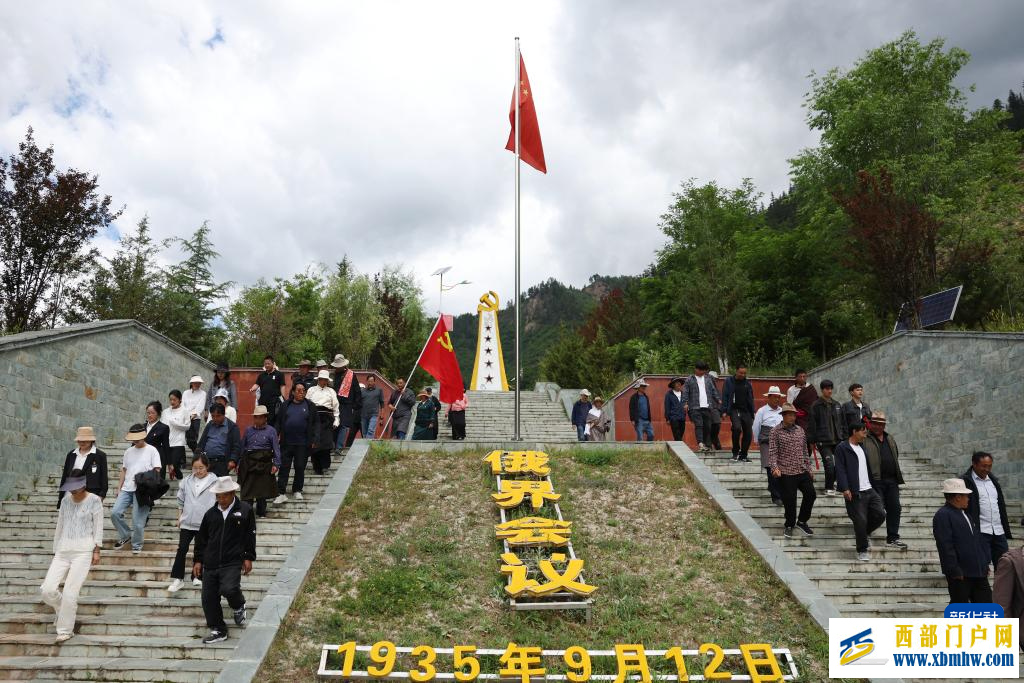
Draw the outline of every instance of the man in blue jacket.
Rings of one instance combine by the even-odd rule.
[[[933,516],[933,533],[940,558],[941,569],[947,580],[950,603],[992,603],[992,592],[987,577],[989,557],[982,546],[979,529],[972,521],[967,512],[971,492],[962,479],[954,478],[943,481],[943,492],[946,502]]]
[[[730,417],[732,438],[732,460],[742,462],[749,462],[748,453],[752,440],[752,423],[755,412],[752,385],[747,378],[747,367],[741,364],[736,367],[734,375],[725,379],[722,394],[721,413]]]
[[[674,441],[682,441],[685,434],[685,421],[686,417],[685,404],[685,399],[682,389],[684,381],[683,377],[676,377],[669,382],[669,389],[664,396],[664,415],[670,426]]]
[[[576,427],[577,433],[578,441],[586,441],[585,431],[588,413],[592,407],[589,390],[583,389],[580,393],[580,398],[574,403],[571,416],[571,423]]]
[[[629,407],[629,417],[634,426],[637,441],[641,441],[646,437],[646,441],[654,441],[654,435],[652,421],[652,412],[650,400],[646,393],[646,389],[649,385],[642,377],[635,385],[635,394],[630,398]]]

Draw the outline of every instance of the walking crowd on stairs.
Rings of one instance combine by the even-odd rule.
[[[77,428],[74,447],[65,456],[60,473],[52,562],[40,589],[42,600],[54,609],[57,644],[73,638],[79,595],[104,543],[104,500],[110,492],[114,500],[110,515],[115,535],[111,544],[115,550],[130,546],[133,555],[143,553],[147,523],[154,507],[169,490],[171,481],[179,480],[176,493],[178,540],[166,592],[174,594],[186,586],[186,566],[190,567],[187,581],[202,591],[202,606],[210,632],[203,643],[219,643],[228,637],[220,603],[222,598],[230,605],[235,625],[244,626],[248,617],[241,585],[256,559],[257,519],[288,503],[289,478],[293,500],[302,501],[307,464],[319,475],[327,474],[359,434],[374,438],[382,415],[389,414],[391,438],[405,438],[410,420],[415,416],[417,438],[437,439],[442,404],[425,388],[418,403],[400,378],[391,397],[386,397],[371,373],[362,385],[343,354],[337,354],[331,363],[302,360],[288,381],[269,354],[250,391],[257,396],[251,426],[241,432],[237,423],[238,389],[226,364],[217,366],[209,388],[199,374],[189,378],[187,390],[170,389],[166,404],[156,399],[146,403],[142,421],[131,425],[123,437],[129,445],[118,463],[97,447],[96,431],[91,425]],[[447,415],[455,439],[465,438],[467,400],[450,405]],[[187,564],[189,549],[193,548],[191,565]],[[112,493],[108,483],[117,478]]]
[[[724,414],[730,418],[732,436],[731,461],[749,463],[749,448],[756,443],[771,502],[783,510],[783,536],[790,539],[798,531],[806,537],[813,537],[814,506],[820,492],[827,497],[842,497],[851,526],[851,546],[859,561],[872,562],[871,534],[884,526],[886,548],[898,551],[909,548],[900,535],[902,509],[900,488],[906,485],[900,463],[900,443],[887,429],[888,414],[867,404],[864,385],[854,382],[847,387],[848,398],[844,403],[835,397],[835,382],[823,378],[816,387],[809,383],[807,371],[798,368],[788,389],[773,384],[762,396],[766,403],[755,410],[753,385],[743,364],[722,382],[721,393],[706,363],[697,362],[690,376],[672,378],[663,399],[663,414],[675,442],[684,440],[689,420],[700,455],[713,456],[718,450],[716,425]],[[992,471],[994,457],[988,452],[974,452],[968,470],[961,476],[944,482],[933,518],[933,537],[952,602],[1000,602],[1008,616],[1024,616],[1024,548],[1008,548],[1012,535],[1004,491]],[[638,441],[653,440],[651,403],[647,393],[649,384],[642,378],[634,384],[628,413]],[[583,390],[571,413],[571,422],[576,426],[580,440],[595,440],[586,415],[592,408],[589,391]]]

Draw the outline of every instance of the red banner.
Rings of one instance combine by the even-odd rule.
[[[421,367],[439,381],[440,385],[439,400],[444,403],[451,403],[464,397],[465,389],[459,366],[457,361],[449,334],[450,329],[447,319],[451,316],[442,316],[433,329],[419,363]]]

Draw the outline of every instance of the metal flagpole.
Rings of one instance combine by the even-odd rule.
[[[515,294],[515,354],[515,387],[514,410],[514,430],[513,441],[521,441],[520,424],[520,401],[521,383],[520,350],[520,171],[520,100],[522,89],[520,67],[521,63],[519,37],[515,37],[515,94],[514,98],[515,108],[514,114],[515,134]]]

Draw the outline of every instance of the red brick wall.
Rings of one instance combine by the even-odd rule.
[[[252,424],[251,416],[255,407],[255,394],[249,391],[262,368],[231,368],[231,377],[236,384],[238,405],[238,424],[240,431],[244,433],[245,429]],[[375,370],[364,370],[354,369],[358,382],[365,384],[367,377],[372,374],[376,377],[377,384],[384,392],[385,402],[389,397],[395,386]],[[292,373],[296,372],[298,368],[282,368],[281,372],[285,375],[286,385],[281,392],[286,399],[290,391]],[[376,438],[380,435],[383,425],[383,418],[378,421]]]
[[[665,418],[663,405],[669,382],[672,378],[681,375],[644,375],[643,378],[648,382],[647,393],[650,400],[655,440],[672,440],[671,428]],[[631,386],[617,393],[613,399],[615,416],[615,432],[617,441],[635,441],[635,430],[629,419],[629,401],[635,390]],[[750,377],[754,390],[755,409],[759,408],[767,402],[763,395],[771,385],[778,385],[783,392],[794,383],[791,378],[768,377]],[[728,416],[723,416],[720,434],[720,442],[725,449],[731,449],[731,424]],[[692,450],[697,446],[692,422],[687,419],[684,440]],[[725,378],[720,377],[715,383],[721,393]]]

